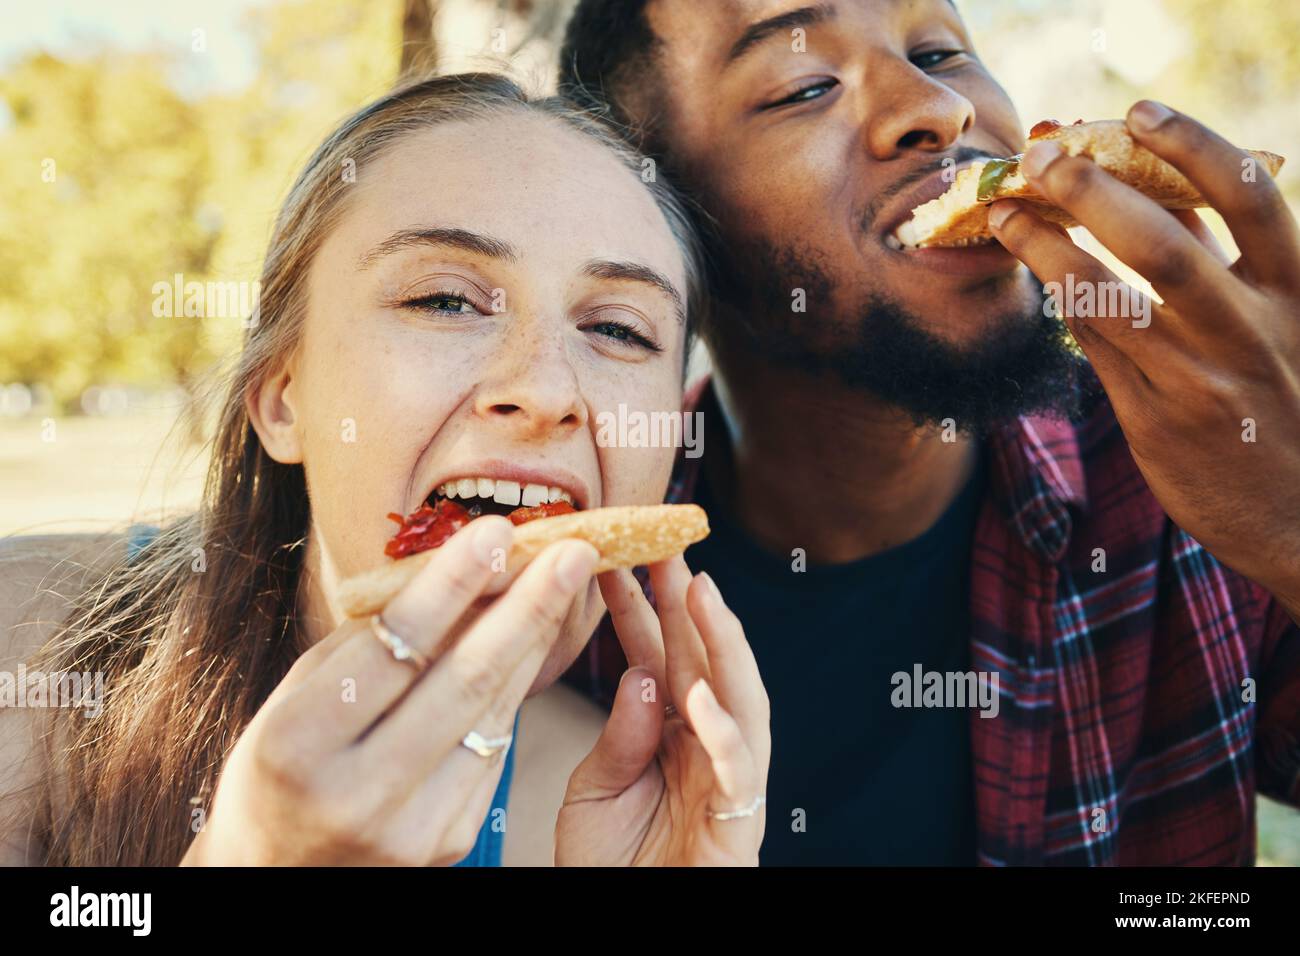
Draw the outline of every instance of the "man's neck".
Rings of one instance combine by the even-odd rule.
[[[714,430],[714,441],[726,444],[704,455],[705,471],[715,500],[759,544],[773,553],[788,554],[800,547],[810,563],[844,563],[869,556],[914,539],[933,526],[965,486],[977,462],[977,442],[962,434],[945,436],[939,428],[918,429],[907,416],[856,389],[777,366],[759,356],[735,350],[716,363],[712,384],[727,427]]]

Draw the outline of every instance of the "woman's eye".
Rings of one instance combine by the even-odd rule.
[[[657,352],[662,351],[661,347],[629,325],[619,322],[607,320],[588,326],[587,329],[617,342],[626,347],[638,347]]]
[[[804,87],[789,96],[768,104],[761,108],[765,110],[814,100],[819,98],[839,84],[837,80],[828,79]]]
[[[935,50],[914,54],[910,57],[910,61],[919,68],[928,69],[954,57],[962,55],[965,51],[961,50]]]
[[[448,292],[439,292],[410,299],[403,303],[404,306],[442,314],[464,314],[478,312],[476,308],[465,296]]]

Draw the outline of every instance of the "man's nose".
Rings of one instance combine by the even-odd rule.
[[[908,150],[940,152],[949,148],[975,124],[975,108],[970,100],[902,57],[890,57],[872,67],[871,76],[863,79],[863,132],[866,148],[873,158],[883,161],[896,158]]]
[[[477,390],[475,412],[484,419],[503,424],[519,439],[543,439],[585,427],[588,420],[587,408],[582,396],[579,381],[565,339],[565,330],[537,327],[537,323],[521,322],[497,354]]]

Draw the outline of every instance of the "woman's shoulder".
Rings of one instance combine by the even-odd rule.
[[[15,695],[26,692],[23,677],[34,664],[42,648],[68,614],[88,577],[125,544],[123,534],[63,534],[0,537],[0,690],[0,817],[0,865],[20,865],[40,862],[44,853],[37,835],[41,809],[50,791],[39,742],[45,732],[47,711],[22,705]]]
[[[0,658],[7,657],[8,652],[42,644],[49,628],[62,622],[72,602],[84,589],[93,576],[126,554],[128,535],[124,532],[12,536],[0,538]]]
[[[94,573],[122,555],[128,537],[123,533],[14,536],[0,538],[0,688],[0,836],[0,866],[38,863],[44,853],[35,837],[38,815],[49,792],[47,774],[38,743],[47,729],[42,719],[48,712],[6,699],[19,693],[23,676],[33,667],[44,644],[66,618],[73,603]]]

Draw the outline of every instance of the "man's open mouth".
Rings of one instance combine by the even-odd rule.
[[[467,477],[447,481],[433,490],[426,500],[429,505],[436,507],[440,500],[455,500],[473,517],[488,514],[509,515],[521,507],[528,507],[565,502],[576,510],[580,510],[573,495],[560,487],[484,477]]]

